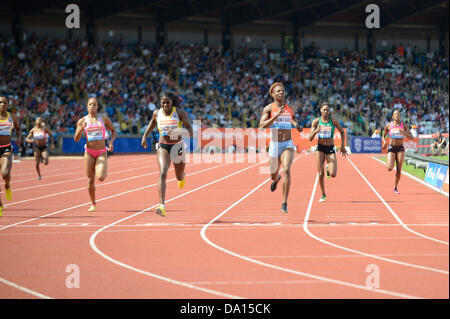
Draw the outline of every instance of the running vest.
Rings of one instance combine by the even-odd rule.
[[[36,140],[42,140],[46,139],[46,137],[47,133],[41,130],[37,131],[39,132],[35,131],[33,133],[33,138]]]
[[[13,124],[13,119],[10,114],[11,113],[7,112],[7,118],[3,120],[0,120],[0,135],[5,136],[11,136],[12,131],[14,123]]]
[[[402,121],[400,124],[401,125],[395,125],[395,123],[393,121],[389,123],[388,132],[390,138],[395,139],[403,139],[404,137],[403,133],[400,132],[400,129],[404,130],[405,129]]]
[[[283,113],[278,116],[275,120],[270,127],[270,129],[288,129],[288,130],[292,129],[292,123],[293,113],[292,111],[286,103],[284,109]],[[271,119],[279,110],[279,109],[273,102],[272,106],[271,115],[270,113]]]
[[[84,129],[86,135],[87,141],[90,141],[105,140],[105,126],[103,122],[102,118],[99,113],[98,115],[98,119],[97,123],[89,123],[88,118],[88,114],[86,117],[85,115],[85,120],[87,123],[86,127]]]
[[[319,128],[318,137],[319,139],[323,139],[334,138],[334,135],[335,127],[332,121],[332,120],[331,116],[328,121],[329,122],[322,122],[322,120],[320,116],[319,118]]]
[[[176,107],[172,107],[172,112],[169,116],[165,115],[165,114],[162,108],[159,109],[157,117],[157,125],[159,132],[160,136],[169,136],[168,132],[175,129],[183,127],[182,126],[182,122],[178,115],[177,110],[176,112]],[[179,141],[175,142],[174,143],[174,144],[178,142]]]

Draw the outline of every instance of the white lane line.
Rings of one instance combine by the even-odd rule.
[[[23,190],[27,190],[31,189],[38,188],[42,189],[43,187],[57,185],[76,181],[81,180],[87,180],[87,176],[82,176],[84,177],[65,179],[67,180],[63,180],[56,182],[48,183],[44,183],[28,187],[20,188],[14,188],[13,191],[15,192]],[[138,170],[144,169],[148,170],[157,168],[155,167],[157,166],[151,165],[147,167],[144,166],[135,168],[117,171],[110,173],[108,173],[108,176],[120,174]],[[71,172],[73,173],[67,173],[70,174],[74,174],[76,173]],[[77,172],[76,175],[81,175]],[[4,191],[1,191],[0,193],[4,193]]]
[[[21,286],[17,284],[0,277],[0,281],[14,288],[16,288],[41,298],[49,298],[49,297],[34,291]],[[13,224],[0,228],[0,231],[14,226],[35,220],[40,218],[49,216],[53,215],[89,204],[88,202],[83,204],[74,206],[52,213],[28,220]],[[158,184],[154,184],[120,193],[115,195],[109,196],[105,198],[100,199],[97,201],[102,201],[125,194],[146,188],[157,185]],[[188,176],[196,175],[197,174],[217,168],[227,165],[226,164],[222,164],[195,172],[190,174],[185,174]],[[167,181],[168,182],[176,180],[176,177]]]
[[[449,194],[430,184],[414,176],[407,172],[402,169],[402,175],[405,175],[414,180],[431,189],[435,191],[448,197],[449,197]],[[371,156],[371,158],[379,162],[384,165],[386,165],[386,163],[379,159],[374,156]],[[394,167],[394,170],[396,170],[396,167]]]
[[[53,299],[53,298],[48,296],[24,287],[0,277],[0,282],[5,284],[22,291],[26,293],[30,294],[42,299]]]
[[[265,285],[270,284],[268,285],[275,284],[297,284],[318,283],[324,283],[323,281],[313,280],[282,280],[278,281],[208,281],[190,282],[191,284],[206,285]]]
[[[255,256],[247,256],[253,258],[269,258],[267,259],[276,258],[315,258],[363,258],[366,256],[353,254],[351,255],[343,255],[339,254],[327,255],[322,254],[320,255],[271,255],[263,256],[265,255]],[[395,256],[408,257],[421,257],[425,256],[430,257],[447,257],[450,255],[447,253],[379,253],[376,255],[380,256],[391,257]]]
[[[87,190],[86,186],[78,188],[60,192],[38,197],[33,198],[9,203],[3,206],[7,207],[18,204],[37,200],[66,194],[78,191]],[[137,175],[108,182],[104,182],[99,184],[96,184],[96,188],[98,187],[102,187],[107,185],[114,184],[120,182],[131,180],[143,177],[152,175],[159,174],[159,171]],[[174,168],[170,168],[171,171]],[[194,165],[198,165],[196,164],[191,164]]]
[[[77,163],[77,166],[69,166],[40,170],[44,173],[60,171],[63,171],[76,169],[80,167],[80,165],[83,165],[83,169],[85,164],[81,164]],[[21,172],[16,174],[12,175],[13,177],[30,175],[34,175],[36,174],[36,170],[34,168],[26,171],[22,168]],[[136,162],[138,162],[142,160],[142,158],[135,158],[137,159],[133,159],[127,160],[127,163]],[[114,166],[118,164],[121,164],[121,162],[116,163],[116,161],[109,160],[113,163],[111,163],[111,168],[115,168]],[[79,156],[81,157],[74,157],[74,159],[81,160],[83,160],[83,156]],[[52,160],[52,156],[50,156],[50,160]],[[33,178],[34,181],[37,178]],[[54,176],[59,176],[57,175],[51,175]],[[32,158],[33,162],[34,164],[34,158],[33,160]],[[65,175],[63,174],[58,174],[61,175]],[[108,159],[110,158],[109,156]]]
[[[253,223],[245,222],[231,222],[228,224],[214,224],[209,227],[220,227],[224,229],[233,228],[243,228],[241,227],[252,228],[255,226],[265,226],[273,228],[296,228],[302,225],[301,223],[288,224],[277,222],[257,222]],[[175,223],[143,222],[138,224],[123,225],[116,225],[113,227],[156,227],[177,226],[202,227],[207,223],[192,223],[199,218],[188,219]],[[71,227],[77,228],[78,227],[103,227],[104,225],[85,223],[82,225],[74,223],[40,223],[42,224],[30,225],[16,225],[17,228],[36,228],[49,227],[53,228],[58,227],[66,228]],[[395,224],[388,224],[384,225],[380,224],[373,224],[361,223],[357,225],[342,224],[340,225],[331,222],[323,225],[313,225],[309,224],[309,227],[315,228],[320,227],[344,227],[348,226],[355,227],[353,226],[370,227],[401,227],[401,225]],[[421,239],[416,237],[358,237],[358,239],[393,239],[397,238],[406,239]],[[448,227],[448,224],[411,224],[408,226],[422,227],[420,226],[435,227]],[[357,237],[342,237],[342,239],[355,238]],[[7,225],[0,225],[0,227],[9,226]],[[172,213],[171,213],[171,215],[177,215]]]
[[[364,290],[404,298],[417,299],[421,299],[420,297],[394,292],[376,288],[372,288],[347,282],[342,281],[303,272],[267,263],[245,256],[236,253],[220,246],[210,241],[206,235],[206,231],[210,225],[220,218],[230,210],[248,197],[270,180],[271,179],[267,179],[261,183],[248,193],[219,214],[207,224],[202,227],[200,234],[203,240],[214,248],[238,258],[266,267],[289,273],[335,284]]]
[[[6,225],[0,228],[0,231],[9,228],[39,219],[43,218],[57,214],[77,208],[91,204],[88,202],[84,203],[80,204],[51,213],[30,219],[19,222],[12,224]],[[159,185],[156,183],[137,188],[119,193],[95,200],[99,202],[120,196],[126,194],[144,189]],[[195,173],[186,174],[187,176],[191,176],[220,167],[227,164],[223,164],[217,166],[204,169],[194,172]],[[176,177],[171,179],[167,180],[167,182],[176,181]]]
[[[176,280],[160,275],[139,269],[130,265],[126,264],[107,255],[100,250],[95,243],[95,240],[98,235],[99,234],[106,229],[119,223],[139,215],[152,209],[158,206],[159,204],[154,205],[134,214],[103,227],[99,229],[90,237],[89,242],[92,249],[98,254],[105,259],[122,267],[142,274],[151,277],[159,279],[167,282],[197,290],[216,295],[223,297],[235,299],[241,299],[242,297],[237,296],[213,290],[201,287],[196,286],[188,283]],[[191,193],[209,186],[214,184],[252,168],[265,162],[257,163],[228,175],[209,183],[205,184],[190,191],[177,196],[165,201],[169,202],[187,195]]]
[[[317,173],[315,182],[306,213],[304,222],[303,223],[303,229],[309,236],[318,241],[330,246],[350,252],[377,259],[392,263],[398,264],[404,266],[425,270],[448,275],[449,271],[429,267],[413,264],[387,258],[381,257],[380,256],[363,252],[346,247],[327,241],[311,233],[308,227],[308,221],[310,217],[311,210],[316,189],[318,182],[319,176]]]
[[[379,199],[385,206],[394,217],[404,229],[416,235],[432,241],[447,245],[448,247],[449,243],[441,240],[424,235],[411,229],[405,224],[403,222],[390,206],[387,203],[383,198],[376,190],[367,179],[356,166],[348,156],[347,158],[350,163],[363,179]]]

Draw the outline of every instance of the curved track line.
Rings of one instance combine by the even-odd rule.
[[[33,221],[39,219],[57,214],[77,208],[90,204],[92,202],[88,202],[80,204],[67,208],[51,213],[30,219],[12,224],[4,226],[0,228],[0,231],[9,228],[25,223]],[[129,193],[158,185],[159,184],[155,183],[153,184],[152,184],[137,188],[119,193],[95,200],[98,202],[117,197]],[[223,164],[213,167],[212,167],[205,169],[200,170],[190,174],[187,175],[189,176],[194,175],[220,167],[225,165],[227,164]],[[167,182],[176,181],[176,177],[171,179],[167,180]]]
[[[356,166],[351,160],[348,156],[347,158],[348,160],[354,168],[359,174],[371,189],[394,217],[404,229],[416,235],[432,241],[440,243],[449,246],[449,243],[441,240],[424,235],[411,229],[406,225],[403,222],[393,210],[381,196]]]
[[[0,282],[1,282],[12,287],[35,296],[44,299],[53,299],[53,298],[37,292],[22,286],[16,284],[5,279],[1,277],[0,278]]]
[[[40,218],[50,216],[89,204],[90,202],[74,206],[55,212],[35,218],[13,224],[2,227],[0,231],[17,225],[36,220]],[[12,287],[42,298],[48,298],[44,295],[29,289],[16,284],[5,279],[0,277],[0,281]],[[98,200],[96,201],[101,201],[120,196],[125,194],[157,185],[157,183],[150,185],[120,193],[113,195]],[[227,165],[228,164],[222,164],[195,172],[187,175],[190,176],[198,174],[207,171],[220,167]],[[176,180],[176,178],[172,178],[166,182],[168,182]],[[156,207],[157,205],[153,206]],[[241,297],[236,297],[239,298]]]
[[[92,249],[99,255],[107,260],[120,266],[139,273],[158,279],[193,289],[198,290],[220,296],[235,299],[243,299],[240,297],[225,293],[197,286],[176,280],[163,276],[145,271],[126,264],[119,261],[109,256],[104,253],[97,247],[95,243],[95,239],[102,231],[123,221],[124,221],[148,211],[158,206],[160,204],[156,204],[141,211],[119,220],[113,223],[103,227],[96,231],[90,238],[89,242]],[[214,184],[252,168],[265,162],[264,160],[263,162],[254,164],[250,166],[215,180],[211,182],[198,187],[190,191],[177,196],[165,201],[169,202],[187,195],[198,190],[202,189],[206,187]]]
[[[422,298],[410,295],[394,292],[376,288],[371,288],[364,286],[342,281],[320,276],[315,275],[298,271],[292,269],[286,268],[263,262],[238,254],[220,246],[214,243],[207,238],[206,233],[207,228],[218,219],[234,207],[244,200],[261,187],[271,179],[269,178],[264,181],[243,197],[234,203],[226,209],[205,225],[202,228],[200,234],[202,239],[207,243],[213,247],[219,250],[238,258],[266,267],[297,275],[311,278],[323,281],[340,285],[364,290],[393,296],[398,297],[412,299],[422,299]]]
[[[319,176],[316,174],[316,179],[310,199],[305,217],[303,224],[303,229],[309,236],[318,241],[330,246],[350,252],[369,257],[400,265],[419,269],[439,273],[445,274],[449,275],[449,272],[444,270],[423,266],[404,262],[387,258],[382,257],[377,255],[367,253],[356,250],[330,242],[319,237],[311,233],[308,228],[308,222],[310,215],[313,201],[317,186]]]

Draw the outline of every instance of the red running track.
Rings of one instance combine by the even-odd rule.
[[[349,159],[338,157],[338,177],[325,181],[328,199],[324,204],[317,202],[320,196],[313,155],[297,155],[291,171],[292,181],[288,204],[289,215],[280,214],[281,183],[275,193],[270,193],[266,162],[250,163],[189,163],[186,168],[187,182],[183,190],[177,188],[172,168],[169,173],[167,187],[167,217],[163,218],[153,213],[158,200],[157,189],[158,171],[155,155],[112,156],[109,160],[108,177],[104,183],[96,182],[98,205],[96,213],[87,213],[89,200],[82,158],[51,158],[50,165],[42,168],[43,180],[37,181],[32,159],[13,164],[12,179],[13,200],[7,204],[2,191],[2,199],[5,206],[0,223],[0,298],[156,298],[160,299],[211,298],[291,299],[312,298],[449,298],[449,254],[448,198],[404,175],[399,183],[400,195],[392,194],[393,174],[371,156],[352,154]],[[69,288],[75,274],[79,275],[79,288]]]

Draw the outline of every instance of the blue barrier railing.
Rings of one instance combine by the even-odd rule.
[[[381,137],[375,137],[375,138],[359,136],[351,136],[350,139],[351,152],[354,153],[381,153],[382,151],[382,144]]]
[[[154,149],[155,139],[150,137],[147,138],[148,147],[145,150],[141,145],[141,136],[118,136],[115,140],[113,145],[114,147],[113,153],[137,153],[142,152],[149,153],[155,150]],[[62,144],[62,152],[64,153],[71,154],[84,153],[85,149],[86,140],[83,136],[79,142],[75,142],[72,136],[64,136],[61,138]],[[191,143],[188,139],[183,139],[189,147],[191,151],[195,146],[196,142],[194,139]]]

